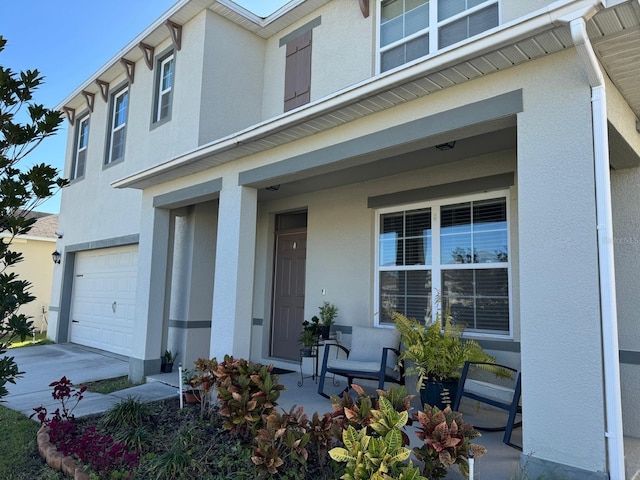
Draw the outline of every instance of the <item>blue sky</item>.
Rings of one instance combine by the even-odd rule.
[[[0,0],[0,34],[8,41],[5,50],[0,53],[0,66],[14,70],[38,69],[45,77],[45,82],[36,93],[34,101],[53,109],[76,88],[94,73],[150,24],[174,4],[177,0],[110,0],[106,2],[79,0]],[[64,121],[63,127],[56,136],[46,140],[26,159],[21,168],[33,163],[47,163],[63,171],[68,121]],[[288,0],[238,0],[235,2],[261,16],[266,16],[285,4]],[[40,211],[58,213],[60,206],[60,193],[40,207]]]

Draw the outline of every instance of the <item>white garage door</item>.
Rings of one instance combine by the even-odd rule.
[[[71,342],[129,356],[133,345],[133,330],[135,314],[135,308],[138,250],[138,246],[134,245],[81,252],[76,254],[71,311]]]

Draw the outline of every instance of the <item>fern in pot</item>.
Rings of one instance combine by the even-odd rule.
[[[404,349],[401,353],[399,360],[405,363],[405,374],[418,376],[417,387],[423,405],[427,404],[442,409],[454,402],[462,369],[466,361],[473,361],[495,363],[495,358],[487,354],[477,342],[471,339],[462,339],[462,333],[464,328],[454,325],[449,312],[440,310],[437,315],[436,320],[426,325],[422,324],[414,318],[407,317],[397,312],[391,313],[396,327],[401,334],[401,340]]]

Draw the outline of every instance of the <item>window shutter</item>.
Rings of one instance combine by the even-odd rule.
[[[309,30],[287,43],[286,51],[285,85],[284,108],[285,112],[309,102],[310,98],[311,68],[311,54],[312,30]]]

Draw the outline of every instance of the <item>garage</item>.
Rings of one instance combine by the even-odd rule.
[[[125,246],[78,252],[75,257],[75,262],[71,308],[71,326],[70,341],[79,344],[123,355],[130,356],[132,350],[135,312],[138,251],[138,245]]]

